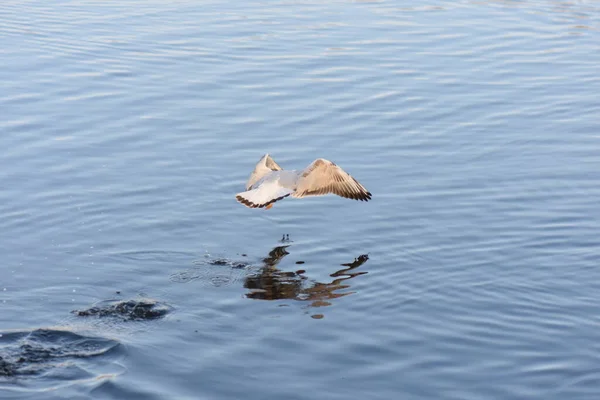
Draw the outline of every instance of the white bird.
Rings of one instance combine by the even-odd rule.
[[[273,203],[291,195],[296,198],[324,195],[330,193],[346,198],[363,201],[371,200],[371,193],[355,179],[331,161],[321,158],[317,159],[302,171],[285,171],[271,158],[269,154],[265,154],[257,164],[246,184],[246,191],[236,194],[236,199],[244,205],[250,208],[271,208]]]

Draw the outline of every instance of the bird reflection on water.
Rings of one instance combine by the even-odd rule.
[[[248,276],[244,280],[244,287],[250,290],[246,295],[249,299],[272,300],[289,299],[310,302],[309,307],[320,307],[332,305],[330,300],[350,295],[353,291],[343,291],[351,286],[344,282],[359,275],[367,274],[367,271],[354,271],[370,258],[365,254],[355,258],[353,262],[340,265],[346,267],[329,275],[334,279],[330,282],[325,283],[312,281],[305,276],[303,270],[285,272],[276,268],[280,261],[289,253],[286,249],[290,246],[278,246],[273,249],[263,261],[264,265],[258,273]],[[321,318],[323,315],[317,315],[313,318]]]

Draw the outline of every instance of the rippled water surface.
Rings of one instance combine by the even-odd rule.
[[[434,1],[429,3],[394,1],[74,1],[13,0],[0,3],[0,345],[0,398],[141,399],[349,399],[600,399],[600,4],[594,1]],[[371,190],[374,199],[366,204],[331,196],[278,202],[271,210],[249,210],[235,201],[256,161],[268,151],[283,168],[302,168],[318,157],[330,158]]]

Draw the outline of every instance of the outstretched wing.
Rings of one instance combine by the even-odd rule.
[[[295,192],[293,196],[299,198],[310,196],[324,195],[330,193],[346,198],[363,201],[367,201],[371,199],[371,193],[355,179],[335,164],[330,161],[323,159],[317,159],[305,169],[300,178]]]
[[[246,184],[246,190],[250,190],[251,187],[263,177],[267,174],[272,171],[278,171],[283,169],[272,159],[268,153],[262,157],[256,165],[254,170],[251,174]]]

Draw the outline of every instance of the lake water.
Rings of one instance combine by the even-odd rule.
[[[0,368],[0,399],[396,399],[598,399],[600,395],[600,3],[592,1],[435,1],[427,3],[395,1],[181,1],[7,0],[0,5]],[[329,158],[357,178],[374,196],[367,204],[333,196],[283,200],[267,211],[246,209],[235,200],[258,159],[268,151],[283,168],[301,169],[318,157]],[[131,314],[137,306],[159,313]]]

